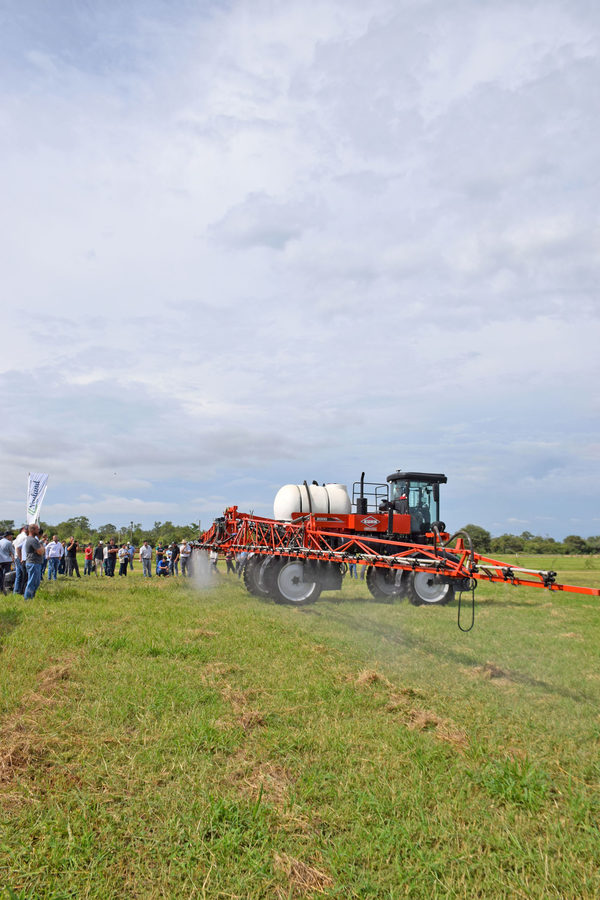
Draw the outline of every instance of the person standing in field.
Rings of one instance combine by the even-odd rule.
[[[233,551],[230,550],[225,553],[226,567],[226,574],[230,573],[235,574],[234,555]]]
[[[139,556],[142,562],[143,572],[143,577],[151,578],[152,576],[151,568],[152,552],[152,548],[147,540],[145,540],[139,550]]]
[[[48,564],[48,581],[57,580],[57,578],[59,563],[64,553],[64,548],[62,544],[58,539],[58,535],[53,535],[52,540],[46,545],[46,553]]]
[[[181,564],[181,570],[182,578],[190,574],[189,569],[189,563],[191,552],[191,548],[188,542],[184,539],[182,539],[179,545],[179,549]]]
[[[119,577],[127,575],[127,568],[129,561],[129,555],[128,550],[126,544],[122,544],[118,551],[118,558],[120,563],[119,572]]]
[[[13,544],[14,532],[9,530],[4,535],[0,542],[0,592],[5,596],[7,592],[4,586],[5,575],[10,569],[15,557],[15,552]]]
[[[176,541],[173,541],[170,550],[171,550],[170,567],[171,574],[178,576],[179,574],[179,560],[180,552],[179,547]]]
[[[91,543],[88,543],[84,550],[84,575],[91,576],[92,572],[93,562],[93,555],[94,551]]]
[[[62,554],[59,561],[58,568],[58,574],[66,574],[66,548],[67,542],[63,540],[61,543],[63,550]]]
[[[13,545],[15,550],[15,557],[14,561],[15,567],[15,577],[13,593],[23,595],[27,578],[25,560],[22,554],[22,548],[28,536],[27,530],[27,526],[23,526],[19,534],[14,541]]]
[[[81,576],[79,570],[77,558],[78,543],[73,536],[69,540],[66,547],[67,576],[73,577],[74,571],[79,579]]]
[[[248,556],[247,551],[241,551],[237,554],[236,561],[236,571],[238,579],[241,579],[245,567],[247,562]]]
[[[100,539],[94,551],[94,566],[96,577],[104,576],[103,564],[104,566],[104,545],[102,540]]]
[[[106,549],[107,553],[106,560],[106,575],[109,577],[114,577],[118,550],[114,538],[111,538]]]
[[[133,565],[135,553],[135,548],[132,543],[128,543],[127,547],[129,560],[129,568],[133,571]]]
[[[215,572],[217,571],[218,556],[218,552],[214,549],[210,551],[209,557],[211,566],[211,570]]]
[[[47,551],[48,539],[44,532],[40,530],[38,537],[44,548],[44,556],[42,561],[41,580],[44,580],[44,575],[46,571],[48,560]]]
[[[40,530],[38,524],[33,524],[29,526],[28,535],[22,549],[22,554],[25,558],[25,562],[27,575],[27,581],[24,592],[24,599],[27,600],[34,598],[41,581],[42,565],[45,554],[45,549],[38,536]]]

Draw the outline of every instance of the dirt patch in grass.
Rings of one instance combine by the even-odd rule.
[[[265,715],[257,710],[250,710],[240,715],[238,721],[245,732],[253,729],[253,728],[265,726],[267,724]]]
[[[274,854],[274,869],[283,874],[287,881],[287,892],[283,892],[280,888],[277,888],[277,894],[279,898],[304,898],[324,893],[327,889],[333,886],[333,881],[331,877],[321,870],[286,854]]]
[[[227,780],[232,781],[241,792],[255,800],[261,797],[281,813],[288,804],[290,788],[294,782],[289,770],[282,766],[270,761],[260,762],[254,759],[249,759],[243,749],[234,760],[234,766]]]
[[[213,683],[217,680],[225,677],[239,671],[239,667],[235,665],[224,663],[220,661],[216,661],[205,664],[201,677],[201,679],[206,683]]]
[[[412,730],[421,731],[432,731],[437,739],[453,746],[458,750],[465,750],[468,746],[468,739],[466,733],[456,727],[454,724],[430,711],[417,708],[411,708],[407,714],[407,727]]]
[[[224,699],[232,705],[234,711],[239,712],[245,711],[248,707],[262,692],[258,689],[253,689],[241,690],[235,689],[230,685],[226,683],[221,688],[221,692]]]
[[[38,683],[40,691],[45,694],[52,691],[55,686],[61,682],[68,680],[71,674],[73,659],[68,661],[64,661],[49,667],[41,672],[38,677]]]
[[[391,683],[386,677],[374,670],[369,669],[365,669],[358,673],[358,674],[354,680],[357,685],[364,685],[381,684],[390,688],[392,687]]]
[[[578,641],[582,641],[585,639],[584,638],[581,634],[573,632],[569,632],[567,633],[563,633],[559,635],[561,638],[574,639]]]
[[[230,704],[235,715],[237,723],[245,732],[267,724],[267,718],[265,713],[253,707],[252,703],[262,692],[257,689],[238,690],[226,683],[220,688],[224,700]]]
[[[511,681],[510,675],[505,671],[495,664],[487,661],[484,665],[474,667],[470,670],[470,674],[481,677],[488,680],[496,680],[502,682],[507,682]]]
[[[413,702],[416,698],[423,697],[422,693],[410,687],[396,689],[390,694],[388,702],[386,705],[386,711],[390,712],[394,712],[400,709],[406,709],[408,703]]]
[[[196,628],[188,631],[189,636],[186,640],[186,643],[190,643],[194,640],[198,640],[204,638],[210,638],[218,636],[218,632],[206,629],[200,628]]]
[[[25,696],[19,708],[0,724],[0,784],[7,784],[33,764],[44,764],[52,748],[59,740],[40,736],[40,725],[44,710],[60,701],[65,682],[70,678],[74,657],[58,661],[40,672],[36,680],[36,687]]]
[[[230,768],[223,781],[232,786],[236,792],[247,798],[254,804],[266,803],[277,814],[278,828],[290,834],[307,836],[312,834],[321,826],[322,820],[316,810],[312,810],[308,813],[300,808],[293,800],[293,791],[296,781],[289,769],[271,760],[257,760],[252,754],[248,747],[244,745],[232,759]]]
[[[386,712],[397,714],[404,725],[412,730],[432,733],[439,740],[449,744],[461,751],[468,747],[468,739],[466,733],[460,729],[450,721],[425,708],[415,705],[415,701],[424,695],[411,687],[395,688],[387,678],[374,670],[364,669],[353,680],[355,684],[362,686],[382,685],[389,691],[387,703],[385,707]]]

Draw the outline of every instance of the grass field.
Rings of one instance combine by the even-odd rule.
[[[201,591],[182,579],[144,583],[138,565],[126,579],[44,582],[34,602],[0,597],[0,898],[206,897],[211,898],[597,898],[600,894],[600,601],[592,597],[480,584],[474,629],[465,635],[456,628],[457,606],[426,608],[372,601],[363,582],[345,582],[342,593],[326,593],[316,605],[295,609],[251,598],[235,578],[220,574],[216,586]],[[600,560],[587,558],[528,559],[519,555],[519,564],[557,568],[563,581],[600,587]]]

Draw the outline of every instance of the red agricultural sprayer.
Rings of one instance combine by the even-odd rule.
[[[323,591],[341,589],[343,578],[351,565],[365,567],[367,587],[375,598],[408,598],[412,604],[444,605],[452,600],[456,592],[473,591],[479,580],[600,596],[600,589],[558,584],[555,572],[534,570],[506,564],[475,552],[468,532],[448,533],[439,513],[440,485],[448,481],[443,474],[398,471],[388,476],[386,483],[366,483],[363,476],[353,485],[352,498],[343,484],[285,485],[275,497],[273,520],[240,512],[236,506],[229,507],[213,524],[197,546],[201,549],[247,554],[244,570],[245,587],[254,595],[271,597],[275,602],[299,605],[315,602]]]

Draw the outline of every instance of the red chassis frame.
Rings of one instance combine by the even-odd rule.
[[[226,509],[223,518],[217,519],[196,546],[204,550],[215,549],[222,553],[246,551],[258,555],[327,562],[358,563],[385,569],[426,572],[441,575],[463,585],[473,580],[600,596],[600,589],[561,584],[555,581],[556,573],[549,571],[537,571],[507,564],[481,555],[465,546],[464,538],[460,534],[453,537],[435,532],[424,536],[431,542],[423,544],[412,541],[387,540],[378,535],[388,530],[388,514],[348,515],[317,514],[295,515],[290,523],[239,512],[236,505]],[[411,517],[394,514],[393,531],[406,528],[405,520]],[[365,518],[372,521],[366,525],[370,533],[356,533],[355,528],[360,525],[365,528]]]

